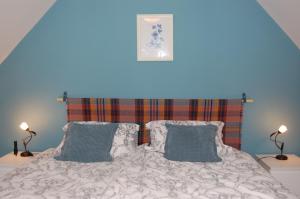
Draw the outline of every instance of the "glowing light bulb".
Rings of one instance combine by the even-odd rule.
[[[22,122],[20,125],[20,128],[23,130],[27,130],[29,127],[27,123],[26,122]]]
[[[280,133],[284,133],[288,130],[286,126],[285,125],[281,125],[278,130]]]

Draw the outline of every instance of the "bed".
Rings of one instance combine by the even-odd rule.
[[[183,163],[167,160],[159,153],[145,150],[141,145],[136,152],[121,158],[114,159],[112,163],[85,163],[63,162],[57,161],[53,159],[55,149],[49,149],[36,157],[36,159],[24,168],[20,168],[2,177],[0,185],[0,198],[22,199],[45,198],[135,198],[181,198],[179,199],[189,198],[297,198],[271,176],[261,167],[256,163],[254,159],[247,154],[228,146],[221,156],[223,161],[219,163]]]
[[[67,105],[68,121],[134,122],[141,124],[141,130],[138,137],[139,146],[127,153],[114,157],[113,161],[105,162],[84,163],[69,161],[59,161],[54,158],[57,154],[57,148],[49,149],[39,154],[30,164],[6,174],[0,178],[0,198],[138,198],[181,198],[298,198],[268,173],[248,154],[239,150],[240,144],[240,133],[243,105],[240,99],[220,100],[136,100],[69,98]],[[217,151],[222,161],[217,162],[184,162],[167,160],[161,152],[154,150],[148,142],[153,138],[146,130],[146,123],[153,120],[162,120],[204,120],[209,121],[214,120],[224,122],[222,140],[225,144]]]

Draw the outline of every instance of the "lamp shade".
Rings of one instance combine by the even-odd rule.
[[[288,130],[286,126],[285,125],[281,125],[278,130],[280,133],[284,133]]]
[[[26,122],[22,122],[20,125],[20,128],[23,130],[27,130],[29,127],[27,123]]]

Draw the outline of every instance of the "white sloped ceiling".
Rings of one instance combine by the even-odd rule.
[[[57,0],[0,0],[0,64],[3,62],[18,44],[43,16],[48,10],[55,2]],[[257,0],[259,3],[266,11],[286,33],[291,39],[298,47],[300,50],[300,0]]]
[[[55,2],[57,0],[0,0],[0,65],[4,61],[17,45],[44,15],[48,10]]]
[[[274,20],[281,28],[290,38],[297,46],[300,50],[300,0],[257,0],[259,3]]]

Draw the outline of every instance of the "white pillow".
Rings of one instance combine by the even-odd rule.
[[[131,153],[135,151],[137,146],[138,138],[139,125],[134,123],[119,123],[119,127],[118,127],[113,140],[112,147],[110,152],[113,158],[115,158],[121,156],[125,154]],[[87,121],[89,122],[74,122],[74,123],[90,125],[104,125],[110,123],[108,122]],[[64,144],[65,138],[65,134],[61,142],[56,149],[56,155],[60,154],[61,153],[61,149]],[[66,132],[70,124],[71,123],[67,123],[63,128],[63,131]]]
[[[115,134],[113,141],[112,147],[110,152],[113,158],[117,157],[134,152],[135,152],[136,149],[138,144],[138,137],[139,125],[134,123],[119,123],[119,126]]]
[[[224,124],[222,121],[208,121],[210,122],[204,121],[185,121],[165,120],[159,120],[157,121],[153,121],[149,122],[145,125],[148,130],[149,128],[150,132],[151,143],[149,147],[146,147],[147,150],[155,151],[163,153],[165,152],[164,150],[166,138],[167,136],[167,129],[165,125],[166,123],[168,124],[181,125],[191,126],[206,125],[210,125],[208,124],[214,125],[218,127],[217,134],[215,140],[218,152],[219,154],[224,146],[222,139],[223,136],[222,131]]]

